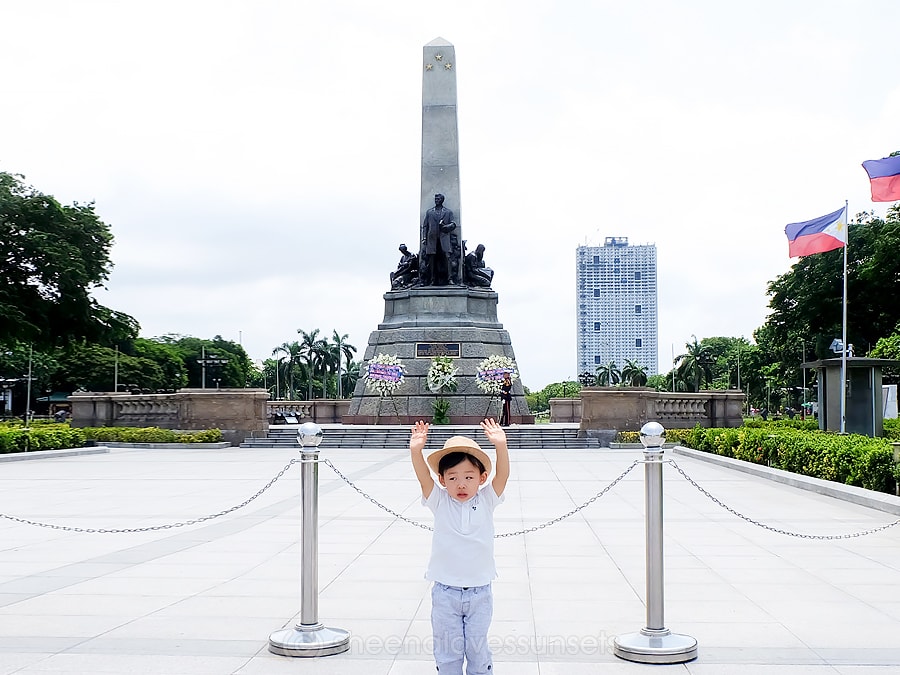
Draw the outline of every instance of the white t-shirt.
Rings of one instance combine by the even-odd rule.
[[[452,586],[467,587],[487,585],[497,576],[494,554],[494,533],[493,512],[496,506],[504,500],[503,496],[497,496],[489,481],[473,496],[465,502],[460,502],[450,496],[446,490],[436,483],[429,497],[421,500],[435,515],[431,555],[425,578]]]

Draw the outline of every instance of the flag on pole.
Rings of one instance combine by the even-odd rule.
[[[863,161],[862,165],[869,177],[871,185],[872,201],[881,202],[900,200],[900,155],[876,160]]]
[[[805,256],[829,251],[846,246],[847,240],[847,229],[846,206],[832,213],[809,221],[789,224],[784,228],[789,242],[789,257]]]

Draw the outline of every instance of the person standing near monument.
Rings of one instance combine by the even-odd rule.
[[[500,426],[508,426],[510,422],[511,411],[510,411],[512,396],[512,383],[510,373],[505,373],[503,381],[500,388],[500,397],[502,404],[502,409],[500,421]]]
[[[431,556],[425,577],[433,582],[431,615],[437,671],[442,675],[462,675],[465,661],[467,675],[489,675],[492,671],[492,657],[487,638],[493,610],[492,581],[497,575],[494,554],[494,508],[504,500],[503,494],[510,474],[510,466],[506,433],[492,418],[480,422],[485,434],[496,450],[496,471],[492,481],[487,483],[491,470],[491,459],[474,440],[461,436],[449,438],[441,449],[433,452],[426,459],[422,454],[427,441],[429,425],[420,419],[412,428],[409,445],[412,463],[422,491],[422,502],[435,514]],[[428,468],[438,477],[439,488]]]
[[[420,237],[421,245],[419,258],[421,284],[425,286],[436,285],[458,284],[458,262],[452,259],[453,248],[450,234],[457,226],[453,219],[453,211],[444,206],[444,194],[435,194],[435,206],[427,210],[421,229]]]

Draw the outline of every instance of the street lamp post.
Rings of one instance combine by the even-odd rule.
[[[700,367],[700,376],[708,387],[711,385],[707,376],[707,371],[711,365],[716,361],[705,351],[698,355],[697,361]],[[699,390],[699,380],[698,382],[698,392]]]
[[[26,401],[25,424],[25,428],[28,428],[31,418],[31,392],[32,386],[33,354],[33,345],[30,345],[29,350],[28,373],[27,378]]]
[[[206,389],[206,365],[215,366],[220,366],[228,363],[230,359],[218,357],[211,355],[207,358],[205,350],[205,346],[201,346],[201,358],[197,361],[201,366],[201,388]]]
[[[802,410],[801,417],[805,417],[806,409],[806,369],[804,365],[806,361],[805,354],[805,341],[801,341],[802,349],[802,357],[801,364],[803,388],[802,400],[803,400],[801,411]]]

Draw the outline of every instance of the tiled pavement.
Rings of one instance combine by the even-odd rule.
[[[330,657],[297,659],[268,653],[268,634],[296,622],[300,600],[300,468],[296,464],[255,501],[224,516],[183,527],[132,533],[82,533],[37,527],[0,517],[0,674],[68,673],[404,675],[431,673],[428,583],[422,578],[431,534],[384,512],[341,481],[329,467],[320,464],[319,615],[324,624],[351,631],[351,651]],[[496,673],[503,675],[573,675],[666,672],[705,675],[871,675],[900,672],[900,525],[866,536],[832,540],[790,537],[742,520],[709,500],[670,466],[665,467],[666,626],[699,640],[699,659],[682,665],[646,665],[619,660],[612,652],[611,639],[645,625],[644,482],[640,464],[600,498],[560,523],[496,541],[500,577],[495,583],[495,616],[492,628]],[[0,513],[68,527],[130,529],[181,522],[219,513],[250,498],[298,454],[288,449],[114,450],[109,453],[0,463]],[[497,533],[528,529],[567,513],[599,492],[642,455],[638,450],[516,450],[505,503],[496,510]],[[854,533],[894,522],[897,516],[667,452],[697,483],[737,511],[770,527],[814,536]],[[429,523],[405,450],[322,450],[329,460],[374,499],[418,522]]]

